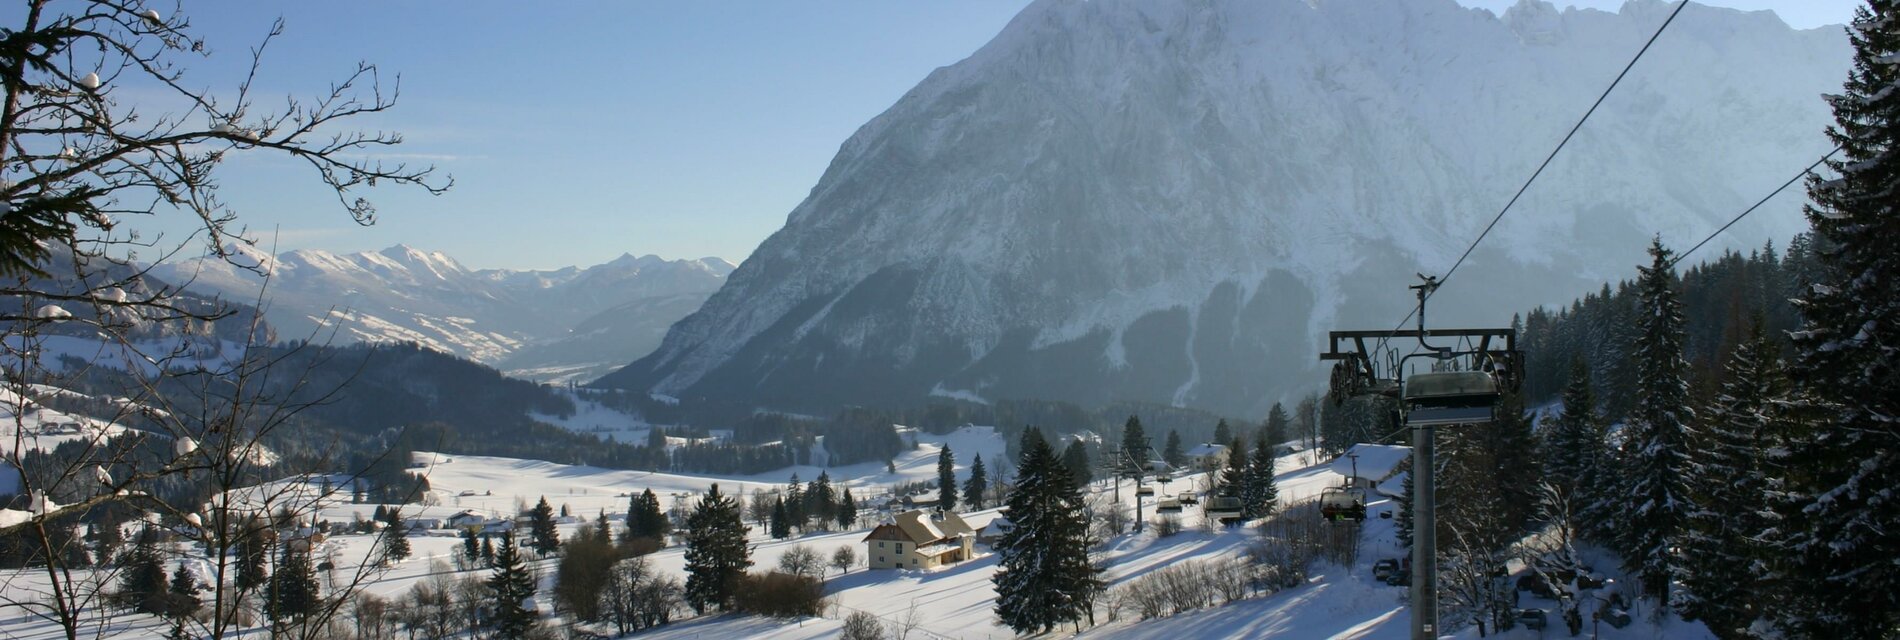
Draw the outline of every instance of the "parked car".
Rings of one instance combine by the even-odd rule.
[[[1374,579],[1381,581],[1389,581],[1392,575],[1400,570],[1398,559],[1388,558],[1379,560],[1373,565],[1372,572]]]
[[[1520,609],[1517,614],[1516,619],[1519,624],[1529,629],[1540,631],[1546,627],[1548,621],[1546,612],[1542,609]]]

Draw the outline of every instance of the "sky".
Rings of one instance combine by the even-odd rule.
[[[213,54],[191,62],[190,78],[206,86],[230,86],[240,78],[250,49],[280,16],[287,31],[266,49],[258,87],[264,96],[308,95],[345,76],[359,60],[377,63],[387,82],[400,72],[401,100],[392,112],[358,122],[360,128],[400,131],[406,141],[384,157],[431,165],[455,178],[454,188],[441,197],[397,186],[367,192],[379,208],[379,221],[372,227],[356,226],[307,169],[287,159],[247,153],[220,168],[224,196],[265,249],[375,250],[400,243],[447,253],[471,268],[539,269],[602,263],[625,253],[676,258],[715,256],[738,262],[783,224],[788,213],[808,194],[844,140],[936,68],[964,59],[1000,31],[1027,0],[748,2],[505,3],[491,0],[408,2],[241,2],[234,0],[183,5]],[[1711,0],[1708,4],[1754,10],[1771,9],[1797,29],[1846,22],[1859,0]],[[1500,13],[1516,0],[1459,0]],[[1584,0],[1578,6],[1615,10],[1620,1]],[[160,227],[178,239],[187,227]]]

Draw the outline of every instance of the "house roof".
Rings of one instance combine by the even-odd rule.
[[[864,540],[898,540],[923,545],[954,539],[959,536],[973,534],[974,530],[956,513],[946,513],[934,518],[929,512],[922,510],[911,510],[898,515],[893,523],[882,524],[875,528]]]
[[[1227,451],[1227,446],[1219,444],[1209,443],[1203,443],[1191,448],[1185,452],[1185,455],[1192,457],[1204,457],[1223,454]]]
[[[1375,480],[1382,480],[1391,476],[1399,465],[1411,457],[1411,448],[1405,446],[1368,444],[1362,443],[1354,445],[1331,463],[1331,470],[1343,476],[1353,476],[1356,456],[1357,477]]]

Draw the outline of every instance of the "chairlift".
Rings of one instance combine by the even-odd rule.
[[[1156,510],[1159,513],[1178,513],[1182,512],[1183,508],[1181,504],[1177,499],[1171,498],[1163,498],[1158,503]]]
[[[1329,487],[1323,490],[1320,500],[1321,515],[1328,521],[1337,522],[1348,520],[1361,523],[1366,517],[1366,493],[1363,488],[1353,487]]]
[[[1136,495],[1142,497],[1151,497],[1156,494],[1153,486],[1142,486],[1136,489]]]
[[[1241,521],[1241,511],[1242,503],[1239,498],[1227,496],[1217,496],[1208,498],[1205,513],[1207,518],[1225,525],[1230,525]]]
[[[1409,426],[1434,426],[1485,423],[1494,420],[1494,407],[1500,395],[1497,381],[1491,374],[1479,371],[1417,373],[1407,377],[1404,384],[1405,420]]]

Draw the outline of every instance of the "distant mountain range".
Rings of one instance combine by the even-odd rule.
[[[279,339],[331,339],[340,344],[361,341],[406,341],[494,366],[511,375],[541,381],[590,380],[654,349],[670,324],[695,311],[735,267],[724,259],[667,260],[654,256],[624,256],[603,264],[544,271],[470,270],[447,255],[400,245],[379,251],[345,254],[305,249],[272,256],[248,247],[231,247],[237,265],[213,258],[169,262],[155,267],[152,275],[237,302],[253,303],[264,280],[257,272],[272,273],[263,308]]]
[[[699,311],[673,326],[660,349],[597,384],[652,393],[817,413],[842,405],[909,406],[932,399],[1040,398],[1097,406],[1123,399],[1254,416],[1326,383],[1316,355],[1328,329],[1391,329],[1412,302],[1413,273],[1443,273],[1665,18],[1673,6],[1657,0],[1632,0],[1613,13],[1524,0],[1501,15],[1443,0],[1038,0],[968,59],[936,70],[847,140],[808,196]],[[1694,4],[1680,16],[1433,301],[1431,324],[1506,325],[1521,308],[1562,303],[1609,280],[1632,277],[1654,235],[1680,250],[1709,232],[1828,149],[1826,92],[1840,90],[1851,51],[1840,27],[1796,30],[1774,16]],[[1775,200],[1723,236],[1716,249],[1786,240],[1804,226],[1797,195]]]

